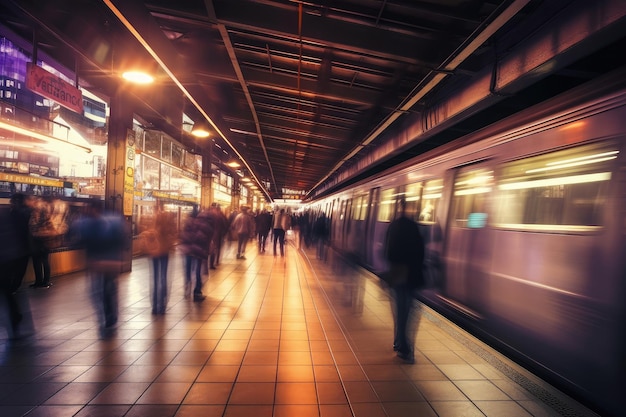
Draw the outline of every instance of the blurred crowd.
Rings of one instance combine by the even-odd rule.
[[[71,210],[67,203],[61,199],[20,194],[13,194],[9,206],[0,206],[0,288],[9,337],[20,337],[23,315],[19,292],[30,264],[33,269],[34,281],[28,285],[34,289],[46,289],[52,287],[50,254],[58,250],[66,250],[68,246],[84,250],[86,277],[90,280],[91,296],[103,336],[114,331],[117,320],[117,278],[124,269],[124,253],[131,253],[133,240],[129,220],[118,214],[105,211],[103,201],[95,200],[72,205]],[[184,258],[184,297],[198,303],[206,299],[202,289],[211,271],[220,265],[225,243],[236,245],[236,259],[245,260],[247,245],[255,241],[259,255],[271,250],[274,256],[285,256],[287,238],[294,239],[294,245],[316,245],[318,257],[323,260],[330,227],[328,220],[323,214],[312,215],[308,213],[292,214],[283,209],[275,211],[259,210],[253,213],[246,205],[225,215],[217,203],[202,211],[196,205],[189,215],[179,223],[175,214],[167,211],[163,204],[157,203],[153,214],[143,216],[137,227],[138,234],[136,242],[140,252],[150,260],[149,292],[153,315],[166,313],[170,292],[171,282],[168,278],[168,269],[171,252],[178,249]]]

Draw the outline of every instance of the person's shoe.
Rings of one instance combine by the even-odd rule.
[[[399,346],[395,343],[393,345],[393,349],[396,353],[399,349]]]
[[[196,302],[200,302],[205,300],[206,298],[206,296],[201,293],[194,292],[193,296],[193,300]]]
[[[238,258],[244,260],[247,258],[243,255],[242,255]]]
[[[405,362],[411,364],[415,363],[415,361],[414,356],[412,352],[407,353],[405,352],[398,351],[397,354],[397,356]]]

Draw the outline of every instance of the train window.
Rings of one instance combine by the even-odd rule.
[[[405,215],[411,219],[416,220],[418,219],[420,211],[420,202],[423,184],[420,182],[406,185],[405,189],[404,196],[406,203],[405,211]]]
[[[355,200],[353,212],[353,220],[365,220],[367,209],[367,195],[356,196]]]
[[[437,221],[436,216],[438,204],[442,197],[443,185],[443,179],[435,179],[424,182],[422,197],[422,206],[419,215],[418,221],[423,224],[433,224]]]
[[[395,188],[383,190],[380,195],[380,201],[377,219],[380,222],[389,222],[393,219],[396,199],[397,199],[398,195]]]
[[[619,152],[613,144],[599,143],[563,150],[508,163],[502,166],[498,188],[497,219],[497,226],[502,227],[526,228],[534,230],[578,230],[601,226],[603,222],[603,207],[607,200],[609,183],[613,163]]]
[[[485,226],[487,217],[487,198],[492,189],[493,183],[493,171],[487,168],[460,170],[454,185],[454,193],[452,205],[452,212],[454,224],[459,227],[480,228]]]

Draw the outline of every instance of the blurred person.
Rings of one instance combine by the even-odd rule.
[[[68,211],[67,204],[60,199],[49,196],[45,196],[41,198],[29,199],[32,203],[31,211],[31,215],[29,219],[29,228],[31,237],[31,241],[32,262],[35,275],[35,283],[30,286],[34,288],[49,288],[51,285],[50,279],[51,271],[49,260],[51,251],[61,246],[68,229],[67,219]]]
[[[315,221],[313,229],[314,238],[317,244],[317,259],[324,260],[326,259],[325,253],[326,243],[328,239],[328,222],[324,212],[322,212]]]
[[[91,282],[92,298],[101,329],[101,334],[105,336],[111,333],[118,320],[118,297],[117,280],[122,268],[122,255],[126,239],[126,227],[123,217],[117,213],[105,213],[101,201],[92,201],[87,204],[84,215],[77,219],[71,227],[71,235],[75,237],[77,243],[85,249],[87,272]]]
[[[290,220],[289,216],[285,211],[285,209],[280,209],[280,211],[275,214],[273,221],[273,255],[276,256],[277,255],[276,248],[278,242],[279,244],[281,256],[284,256],[285,233],[289,228],[290,224]]]
[[[249,212],[249,207],[243,205],[239,214],[235,218],[231,226],[237,237],[238,242],[237,253],[237,259],[246,259],[244,254],[247,246],[247,242],[254,234],[255,224],[253,219]]]
[[[385,255],[390,267],[387,280],[391,290],[393,301],[392,310],[394,314],[394,338],[393,347],[398,357],[409,363],[414,363],[414,354],[412,342],[416,336],[412,333],[419,326],[419,305],[416,306],[415,291],[423,287],[423,267],[425,246],[417,224],[405,215],[406,201],[402,198],[399,202],[399,216],[391,222],[388,228],[385,243]],[[411,321],[412,314],[416,317]]]
[[[152,280],[150,288],[151,292],[152,314],[164,314],[166,309],[169,293],[169,288],[167,276],[170,250],[173,248],[177,235],[176,224],[174,214],[166,212],[161,204],[160,204],[155,215],[146,231],[142,232],[143,244],[145,252],[152,259]]]
[[[269,212],[263,210],[256,216],[255,221],[256,229],[258,240],[258,249],[259,253],[265,253],[265,248],[268,235],[270,230],[272,226],[272,218]]]
[[[26,203],[26,197],[22,194],[14,194],[10,200],[10,207],[0,209],[0,291],[7,305],[10,328],[9,337],[14,338],[20,337],[20,325],[23,319],[23,315],[16,294],[22,283],[27,267],[30,256],[29,225],[30,211]]]
[[[35,277],[35,282],[29,286],[35,288],[50,288],[50,265],[49,260],[50,250],[47,242],[51,236],[51,212],[52,208],[49,198],[32,198],[32,206],[31,215],[29,219],[29,228],[31,239],[32,264]]]
[[[199,212],[198,208],[194,206],[194,209],[186,220],[180,235],[180,245],[185,257],[185,298],[188,298],[191,291],[191,281],[192,271],[195,271],[195,286],[193,290],[193,300],[197,302],[203,301],[206,297],[202,292],[202,263],[209,255],[210,245],[214,235],[214,226],[211,214],[207,211]]]
[[[216,269],[220,262],[222,249],[224,240],[228,232],[228,219],[221,210],[220,206],[214,202],[209,210],[212,215],[214,224],[214,237],[213,239],[214,247],[210,254],[210,269]]]

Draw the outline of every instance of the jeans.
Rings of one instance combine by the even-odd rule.
[[[277,242],[279,242],[281,256],[285,255],[284,254],[284,252],[285,230],[281,229],[273,229],[273,254],[276,255],[276,250]]]
[[[195,275],[196,281],[194,291],[194,293],[201,293],[202,286],[201,267],[202,263],[202,259],[198,258],[189,255],[185,255],[185,288],[191,288],[191,277],[192,269],[196,268],[195,269]]]
[[[167,275],[169,256],[170,255],[167,254],[152,258],[153,267],[152,312],[155,313],[161,314],[165,312],[168,294],[167,293],[168,289],[167,282]]]

